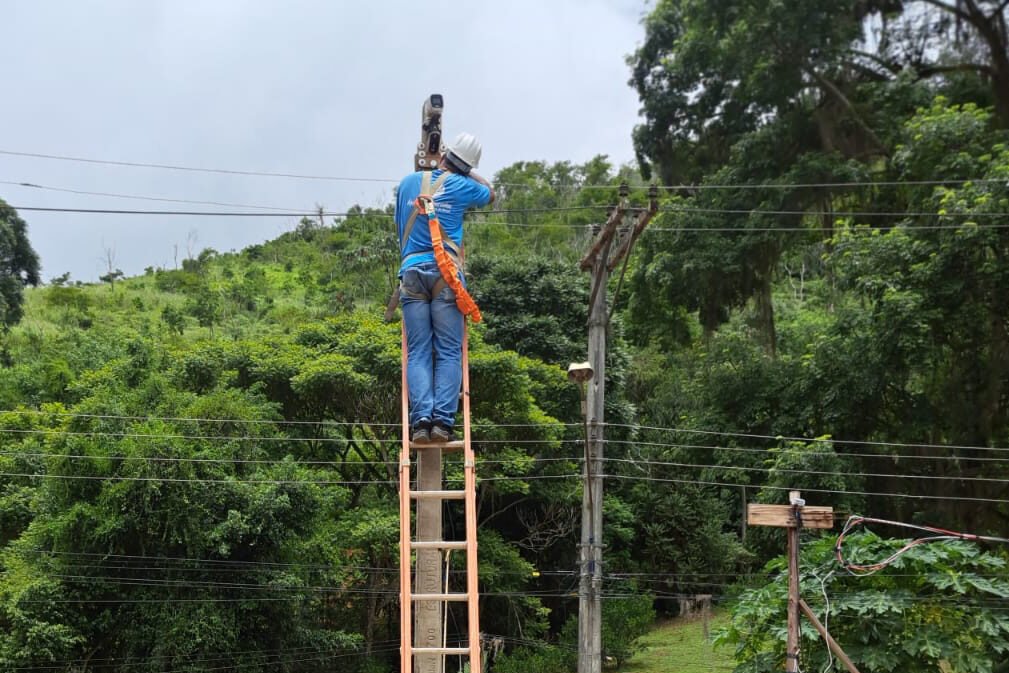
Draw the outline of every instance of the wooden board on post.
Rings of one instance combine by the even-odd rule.
[[[747,507],[747,524],[753,526],[765,526],[791,528],[796,526],[797,522],[791,505],[773,505],[750,503]],[[833,511],[832,507],[810,506],[802,506],[800,510],[803,528],[820,529],[829,529],[833,527]]]

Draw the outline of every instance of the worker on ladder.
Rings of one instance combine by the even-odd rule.
[[[470,133],[461,133],[447,149],[436,170],[414,172],[404,178],[398,187],[395,219],[397,224],[401,250],[400,293],[407,347],[407,377],[411,441],[416,444],[454,441],[453,429],[462,377],[462,345],[466,314],[479,322],[479,311],[466,290],[463,272],[463,214],[470,207],[481,207],[493,202],[495,195],[489,183],[473,171],[479,164],[482,152],[480,142]]]

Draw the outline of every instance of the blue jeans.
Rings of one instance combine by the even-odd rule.
[[[410,421],[411,427],[424,419],[439,423],[451,428],[454,424],[462,378],[462,342],[464,334],[464,318],[456,305],[454,292],[446,286],[436,296],[431,297],[432,290],[441,278],[437,265],[432,262],[408,268],[401,278],[401,301],[407,345],[407,380],[409,392]]]

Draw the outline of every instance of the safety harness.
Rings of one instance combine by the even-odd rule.
[[[431,296],[418,298],[429,300],[437,296],[446,286],[453,290],[457,307],[464,316],[468,316],[476,323],[481,321],[482,317],[478,307],[462,282],[461,277],[464,267],[464,250],[448,237],[436,215],[433,197],[451,173],[446,171],[432,182],[432,171],[423,171],[421,179],[421,188],[413,209],[405,225],[401,241],[401,254],[405,252],[417,216],[422,212],[427,216],[434,255],[441,277],[432,289]],[[423,251],[404,256],[404,262],[415,256],[427,254]],[[414,295],[401,287],[401,293]]]

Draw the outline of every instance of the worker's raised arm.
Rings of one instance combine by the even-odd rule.
[[[471,170],[468,177],[470,177],[479,183],[487,187],[490,192],[490,198],[488,203],[494,203],[496,195],[494,190],[490,183],[484,178],[475,172]]]

